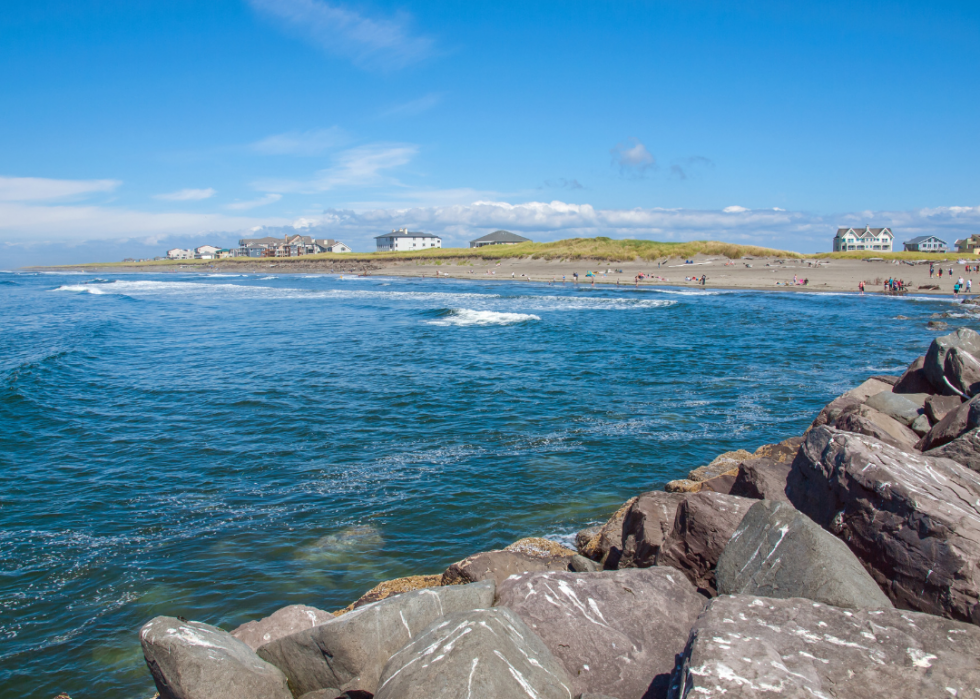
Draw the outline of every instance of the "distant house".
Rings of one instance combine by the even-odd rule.
[[[969,238],[955,241],[955,244],[958,252],[965,253],[978,253],[980,250],[980,234],[972,234]]]
[[[889,228],[872,228],[867,225],[865,229],[845,228],[839,228],[833,242],[833,248],[834,252],[845,251],[870,251],[891,252],[892,250],[894,236]]]
[[[946,252],[948,249],[947,243],[935,236],[927,235],[925,236],[917,236],[903,243],[905,251],[920,252]]]
[[[512,245],[527,242],[532,242],[528,239],[505,230],[498,230],[470,242],[470,248],[477,248],[489,245]]]
[[[407,251],[412,251],[435,248],[441,248],[442,242],[440,237],[430,234],[419,232],[411,232],[406,229],[397,229],[388,234],[375,237],[378,252]]]
[[[215,259],[220,248],[210,245],[203,245],[194,249],[194,259]]]
[[[281,238],[269,237],[249,239],[240,239],[238,255],[249,257],[293,257],[328,252],[351,252],[350,248],[342,242],[330,239],[316,239],[310,236],[296,234],[285,236]]]
[[[342,242],[330,239],[332,240],[323,241],[325,244],[325,252],[338,253],[348,253],[353,252],[351,248]]]
[[[193,250],[176,248],[167,251],[167,259],[176,260],[189,259],[193,259],[195,254]]]

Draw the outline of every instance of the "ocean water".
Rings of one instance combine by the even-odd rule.
[[[370,277],[239,275],[120,275],[3,273],[0,284],[0,697],[146,698],[155,693],[139,649],[137,629],[156,614],[178,615],[230,628],[296,602],[331,610],[346,605],[379,581],[410,574],[435,573],[471,553],[537,534],[565,541],[579,528],[601,520],[632,494],[659,487],[728,449],[756,447],[801,433],[825,402],[875,373],[899,373],[937,334],[925,327],[931,313],[953,310],[949,300],[846,295],[550,286],[543,284]],[[950,319],[951,325],[976,323],[970,316]]]

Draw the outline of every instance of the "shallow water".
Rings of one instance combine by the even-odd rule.
[[[439,571],[464,556],[534,534],[565,538],[638,492],[657,488],[726,450],[755,447],[802,432],[823,404],[873,373],[899,373],[936,335],[925,327],[930,314],[952,308],[947,300],[785,293],[571,288],[534,284],[321,276],[219,275],[0,274],[0,589],[0,697],[143,698],[154,694],[135,631],[154,614],[180,615],[230,628],[289,604],[302,602],[330,610],[345,605],[382,579]],[[967,316],[950,324],[976,324]]]

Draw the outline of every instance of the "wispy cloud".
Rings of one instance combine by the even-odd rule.
[[[389,17],[371,17],[344,6],[319,0],[249,0],[250,5],[258,11],[273,17],[290,30],[304,36],[327,52],[351,60],[358,66],[382,71],[401,68],[424,59],[433,54],[434,46],[432,39],[414,34],[411,28],[411,18],[403,12]]]
[[[262,197],[254,200],[236,202],[226,205],[226,208],[230,210],[248,210],[277,202],[282,199],[282,195],[277,193],[270,193]]]
[[[39,201],[63,199],[99,193],[111,192],[121,185],[121,181],[113,180],[68,180],[25,177],[0,177],[0,201]]]
[[[556,180],[547,180],[544,185],[549,188],[558,188],[572,190],[581,190],[586,188],[576,179],[559,178]]]
[[[212,197],[216,194],[216,190],[212,188],[200,189],[192,189],[188,188],[179,190],[174,192],[154,195],[154,199],[170,201],[198,201],[208,199]]]
[[[396,105],[388,109],[384,110],[381,114],[382,117],[409,117],[418,115],[431,109],[440,103],[443,97],[442,93],[430,93],[420,98]]]
[[[344,145],[349,139],[345,131],[336,126],[330,128],[302,131],[292,131],[269,136],[250,145],[251,150],[261,154],[275,155],[314,156],[319,155],[331,149]]]
[[[656,160],[643,143],[636,138],[632,137],[610,149],[613,165],[617,166],[622,174],[641,178],[648,170],[656,169]]]
[[[253,184],[255,188],[267,192],[303,192],[308,193],[321,192],[347,186],[374,186],[382,184],[398,184],[386,172],[407,164],[414,158],[418,151],[416,146],[409,144],[382,144],[365,145],[343,151],[335,156],[334,163],[331,167],[317,172],[310,180],[304,181],[272,180],[261,180]]]
[[[693,156],[679,159],[672,164],[670,170],[671,177],[682,180],[686,180],[690,176],[697,174],[703,169],[707,168],[714,169],[714,162],[708,158],[701,156]]]

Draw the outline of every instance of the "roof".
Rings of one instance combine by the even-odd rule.
[[[864,229],[851,227],[839,227],[837,233],[837,238],[849,232],[851,232],[860,237],[864,237],[869,235],[878,236],[883,232],[887,232],[890,236],[894,237],[890,229],[886,227],[880,228],[872,228],[867,225]]]
[[[917,244],[923,242],[930,239],[934,239],[944,244],[945,246],[946,242],[933,235],[924,235],[915,237],[908,241],[905,241],[904,245]]]
[[[529,239],[504,230],[498,230],[470,242],[473,243],[485,242],[492,243],[514,243],[531,242]]]
[[[421,232],[412,232],[401,230],[397,231],[392,231],[391,233],[378,236],[374,239],[387,238],[439,238],[435,235]]]
[[[241,246],[258,245],[267,245],[278,244],[284,242],[281,239],[273,237],[263,237],[265,238],[246,239],[242,239],[239,241]]]

